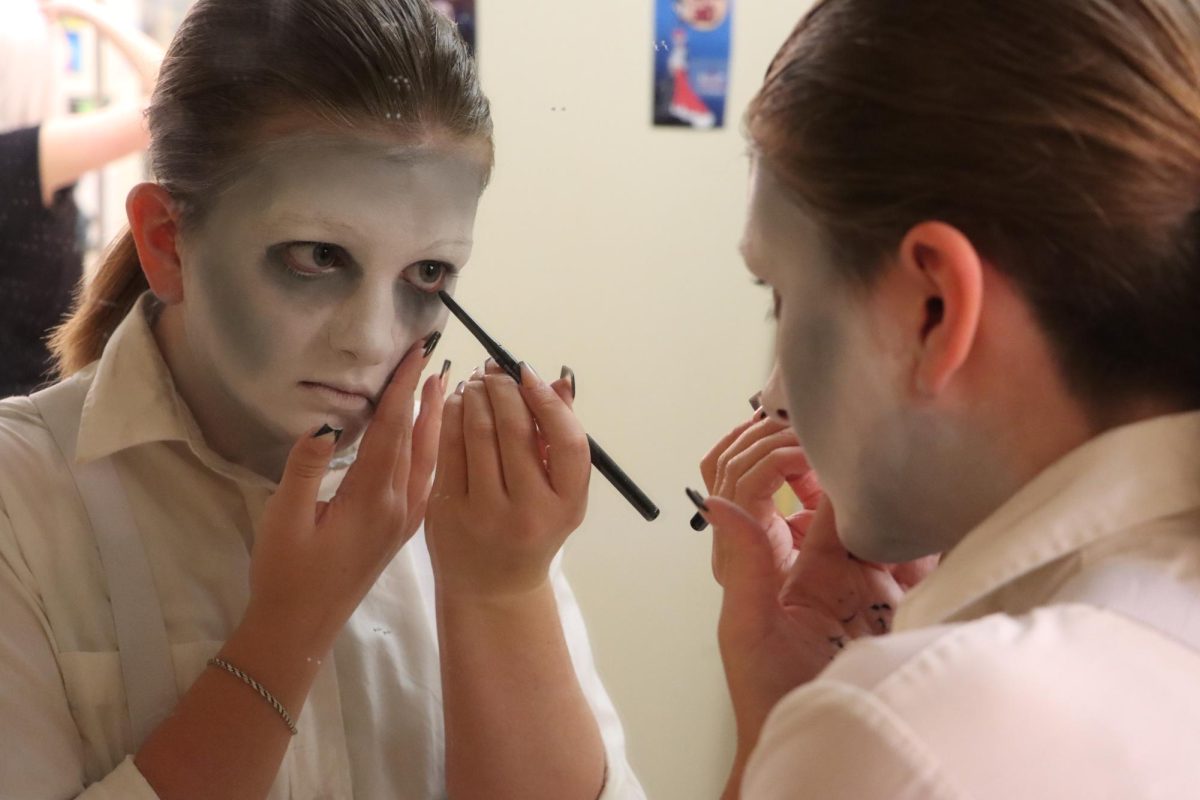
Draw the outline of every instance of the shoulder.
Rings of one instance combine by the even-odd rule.
[[[1153,773],[1166,786],[1178,786],[1192,770],[1195,756],[1184,751],[1200,738],[1200,656],[1150,629],[1105,610],[1081,605],[1044,607],[1024,616],[994,615],[973,621],[896,634],[854,643],[819,679],[787,696],[774,710],[763,732],[763,762],[771,773],[795,771],[786,764],[805,762],[819,775],[846,753],[870,753],[885,788],[876,791],[873,777],[839,776],[851,785],[872,784],[852,797],[959,797],[1021,797],[1102,796],[1114,785],[1136,785]],[[1098,764],[1098,753],[1113,757]]]
[[[33,399],[25,395],[0,400],[0,506],[13,511],[20,505],[49,505],[46,498],[62,498],[62,492],[70,492],[73,484],[61,452]],[[79,398],[70,400],[80,404],[93,375],[89,369],[55,385],[51,391],[68,391]]]
[[[866,689],[891,702],[932,691],[941,696],[949,686],[989,685],[989,697],[1008,691],[1021,692],[1031,681],[1044,686],[1047,681],[1080,684],[1071,671],[1081,671],[1100,681],[1107,675],[1120,676],[1123,669],[1146,669],[1148,665],[1135,652],[1155,652],[1155,662],[1163,665],[1200,659],[1200,655],[1138,622],[1089,604],[1060,604],[1043,607],[1023,615],[994,614],[976,620],[915,630],[855,642],[821,677]]]
[[[34,402],[28,396],[15,396],[0,400],[0,479],[11,474],[25,471],[32,463],[44,460],[48,457],[58,455],[57,447]]]

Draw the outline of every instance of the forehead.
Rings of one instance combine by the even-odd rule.
[[[796,201],[768,166],[757,160],[752,166],[749,185],[748,212],[744,235],[743,246],[749,255],[757,255],[765,258],[769,255],[777,256],[784,252],[792,253],[798,259],[809,259],[819,252],[820,235],[815,221]]]
[[[225,219],[265,221],[308,216],[349,217],[360,223],[383,218],[395,225],[416,224],[423,226],[459,225],[472,221],[486,171],[482,161],[468,146],[444,145],[411,145],[381,138],[346,134],[305,134],[276,139],[258,146],[243,162],[240,176],[224,190],[215,203],[214,215]]]

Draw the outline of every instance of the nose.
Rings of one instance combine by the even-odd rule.
[[[349,360],[360,365],[373,365],[385,362],[394,348],[396,316],[391,290],[363,286],[340,305],[330,326],[330,345]]]
[[[782,422],[789,422],[789,417],[787,401],[779,365],[777,361],[773,366],[761,393],[760,402],[763,410],[772,418]]]

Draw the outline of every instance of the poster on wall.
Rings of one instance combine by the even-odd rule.
[[[728,88],[731,32],[734,0],[653,0],[656,4],[653,119],[655,125],[708,129],[723,128]]]
[[[435,9],[456,23],[463,38],[472,54],[476,53],[476,37],[475,33],[476,25],[475,0],[431,0]]]

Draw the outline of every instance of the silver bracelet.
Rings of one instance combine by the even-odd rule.
[[[293,736],[298,735],[298,730],[291,716],[281,703],[264,687],[251,677],[230,663],[218,657],[213,657],[206,662],[210,666],[216,666],[230,673],[257,691],[260,696],[267,701],[282,718]]]

